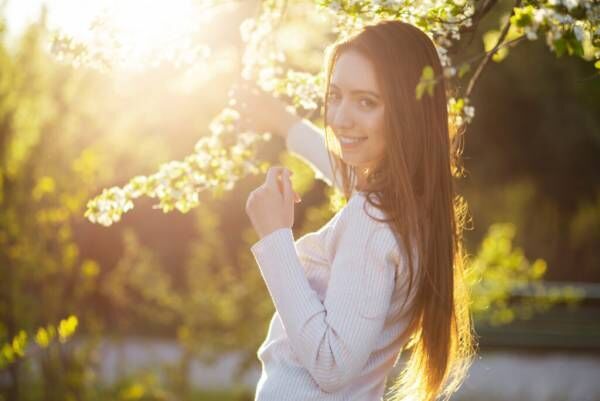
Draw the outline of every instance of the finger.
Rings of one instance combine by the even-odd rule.
[[[277,167],[273,166],[275,167],[270,167],[266,175],[265,185],[270,188],[274,190],[278,190],[280,193],[281,191],[278,181],[279,179],[279,176],[283,170],[283,167]]]
[[[284,200],[286,203],[290,203],[295,202],[295,198],[296,198],[294,191],[293,191],[291,182],[290,177],[290,173],[287,169],[282,172],[281,177],[282,184],[283,190],[283,196]]]
[[[287,170],[281,174],[282,179],[283,195],[285,203],[300,203],[301,199],[300,195],[293,189],[292,181],[291,181],[290,177],[292,173],[287,173]]]

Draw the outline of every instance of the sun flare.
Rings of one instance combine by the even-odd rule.
[[[81,1],[72,7],[56,7],[55,22],[61,31],[85,43],[92,45],[94,49],[101,49],[116,66],[128,68],[141,68],[166,60],[176,62],[193,62],[197,57],[205,56],[206,49],[193,46],[195,33],[212,17],[209,12],[202,12],[197,2],[190,0],[153,1],[141,0],[106,0],[101,2],[91,1]]]
[[[158,48],[165,48],[174,41],[180,40],[185,34],[193,30],[195,9],[192,1],[186,0],[151,2],[140,0],[117,1],[112,9],[108,9],[107,16],[111,24],[117,31],[122,39],[122,43],[127,49],[138,52],[149,51]]]

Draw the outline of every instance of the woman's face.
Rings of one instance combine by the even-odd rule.
[[[335,64],[330,83],[327,109],[327,121],[340,145],[342,160],[349,165],[358,168],[373,168],[383,156],[385,148],[384,133],[384,104],[373,66],[369,60],[357,51],[348,50],[341,53]]]

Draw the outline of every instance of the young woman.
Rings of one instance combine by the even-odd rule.
[[[256,390],[256,401],[360,400],[377,401],[383,398],[387,377],[403,350],[410,347],[410,357],[385,399],[431,400],[448,397],[460,386],[474,352],[467,294],[463,285],[462,220],[452,181],[452,169],[457,160],[451,149],[445,82],[437,82],[433,95],[416,100],[415,89],[424,66],[431,65],[437,77],[443,73],[434,44],[423,32],[411,25],[394,20],[365,27],[361,32],[328,48],[326,66],[325,135],[314,125],[289,113],[280,101],[254,89],[238,89],[236,93],[245,127],[284,135],[288,149],[306,159],[326,182],[343,190],[349,202],[322,228],[295,241],[292,232],[294,205],[299,199],[292,189],[288,170],[275,166],[268,171],[265,183],[249,194],[245,210],[260,238],[251,248],[276,308],[266,338],[257,353],[263,369]]]

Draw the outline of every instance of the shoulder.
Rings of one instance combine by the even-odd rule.
[[[357,193],[349,199],[347,204],[339,212],[332,229],[332,236],[336,245],[346,248],[351,247],[359,247],[361,252],[375,253],[398,262],[399,254],[398,244],[393,230],[389,224],[385,220],[385,213],[375,206],[370,203],[367,199],[367,195],[363,193]]]
[[[349,199],[347,204],[340,210],[337,222],[342,224],[355,225],[359,224],[362,225],[367,226],[372,229],[387,230],[391,232],[389,224],[385,221],[386,217],[384,212],[372,204],[367,199],[368,194],[362,193],[356,193]]]

